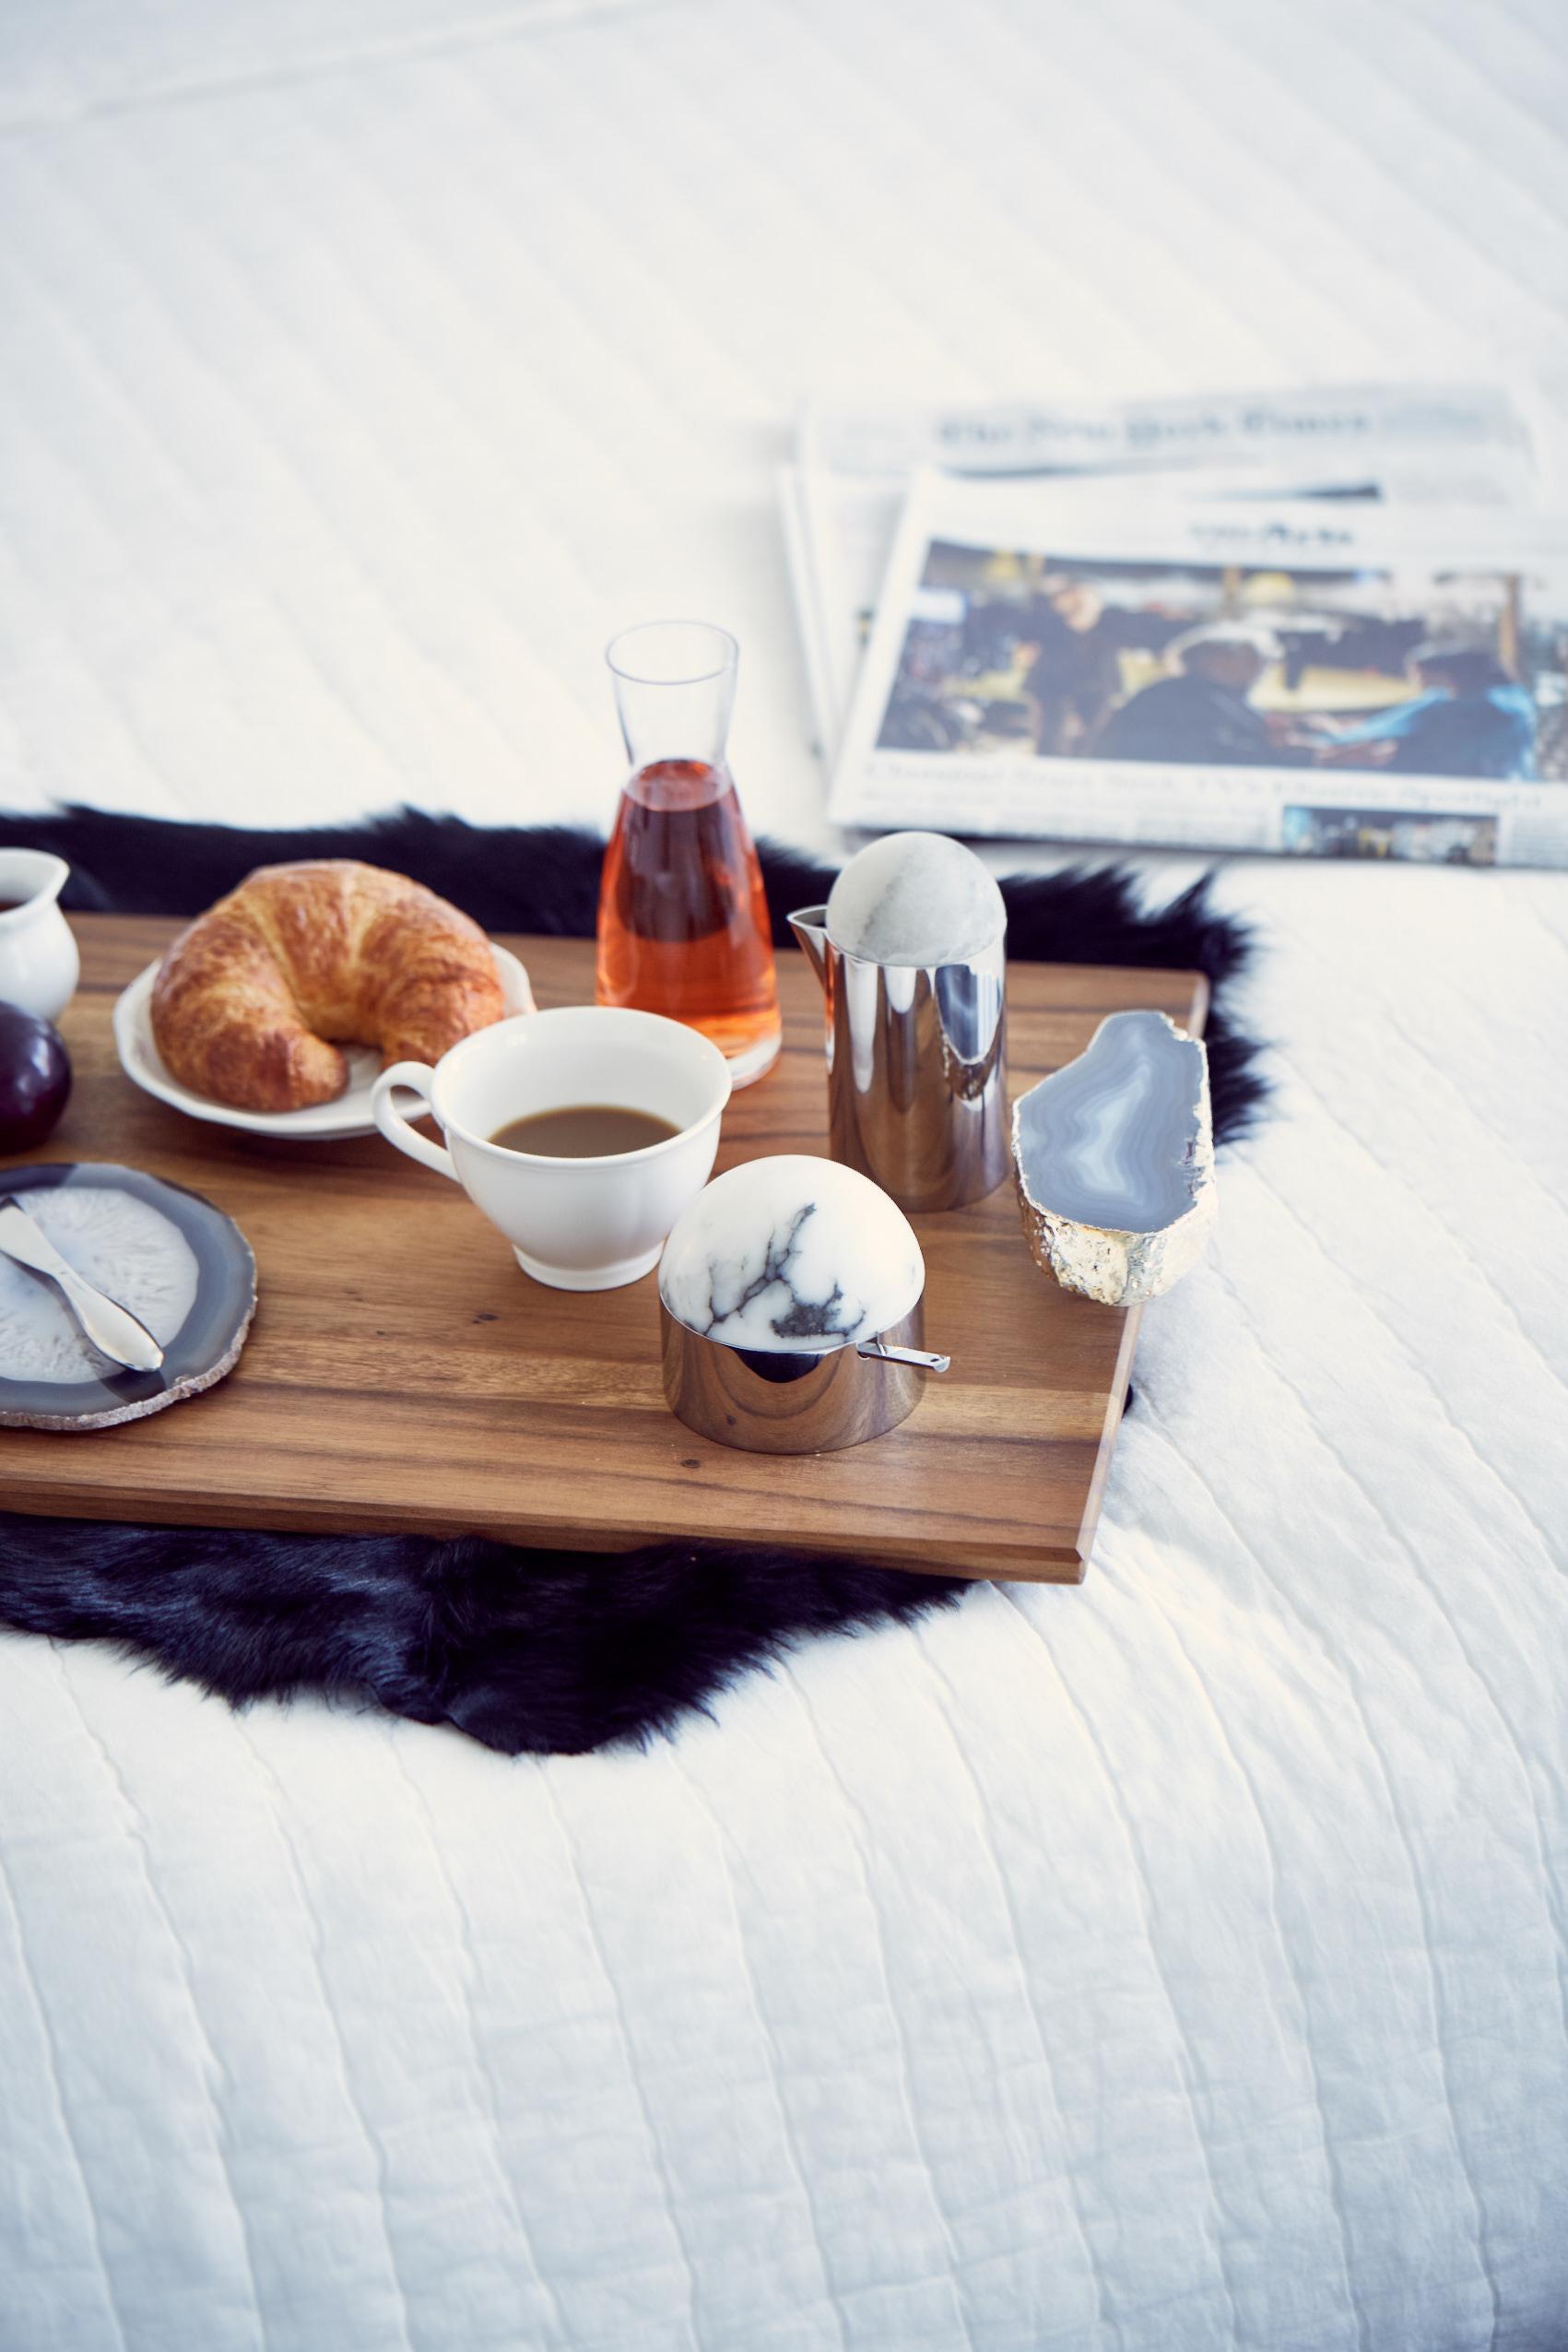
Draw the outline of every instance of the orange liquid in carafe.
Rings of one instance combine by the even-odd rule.
[[[760,870],[732,781],[725,770],[705,761],[656,761],[635,771],[624,788],[603,869],[598,929],[597,1002],[664,1014],[701,1030],[745,1076],[760,1075],[776,1050],[780,1022],[773,954]]]

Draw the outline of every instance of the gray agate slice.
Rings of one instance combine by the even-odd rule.
[[[146,1373],[113,1364],[88,1341],[56,1287],[0,1253],[0,1425],[77,1432],[104,1428],[161,1411],[220,1380],[239,1357],[254,1311],[256,1290],[254,1257],[233,1222],[197,1194],[122,1164],[83,1163],[0,1169],[0,1197],[13,1195],[78,1272],[136,1316],[165,1351],[160,1369]]]
[[[1102,1020],[1086,1051],[1019,1098],[1013,1110],[1012,1150],[1024,1229],[1036,1260],[1064,1287],[1108,1305],[1130,1306],[1160,1295],[1192,1268],[1206,1246],[1217,1210],[1206,1048],[1160,1012],[1132,1011]]]

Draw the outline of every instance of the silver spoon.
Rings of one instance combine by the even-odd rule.
[[[937,1373],[945,1373],[949,1369],[951,1358],[948,1355],[915,1350],[890,1343],[878,1337],[860,1341],[855,1352],[862,1356],[888,1362],[910,1365]]]
[[[61,1291],[88,1338],[103,1354],[124,1366],[141,1372],[160,1369],[165,1353],[139,1319],[81,1276],[58,1251],[42,1230],[13,1197],[0,1202],[0,1250],[18,1263],[52,1280]]]

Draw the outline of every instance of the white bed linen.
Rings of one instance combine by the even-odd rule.
[[[240,1718],[95,1649],[0,1637],[0,2352],[1429,2352],[1568,2346],[1568,2049],[1564,1987],[1568,1495],[1568,879],[1256,863],[1232,866],[1222,893],[1263,928],[1247,1016],[1274,1044],[1276,1117],[1223,1170],[1222,1225],[1208,1262],[1149,1317],[1092,1571],[1082,1590],[988,1588],[920,1628],[813,1645],[650,1755],[508,1764],[454,1736],[304,1705]],[[1557,0],[1250,1],[737,0],[625,7],[13,0],[0,14],[0,798],[282,823],[412,801],[487,820],[607,816],[619,776],[598,645],[619,621],[684,609],[728,620],[746,645],[737,764],[760,828],[826,846],[770,487],[796,396],[1183,390],[1208,383],[1496,372],[1539,386],[1550,442],[1568,404],[1568,51]]]

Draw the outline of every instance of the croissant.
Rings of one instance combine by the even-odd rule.
[[[407,1058],[431,1063],[463,1036],[502,1017],[506,1003],[488,941],[477,925],[431,892],[400,875],[351,860],[324,859],[260,868],[175,939],[160,962],[149,1002],[157,1049],[174,1078],[194,1091],[239,1108],[261,1112],[289,1111],[334,1100],[349,1082],[344,1043],[374,1046],[387,1062]]]

